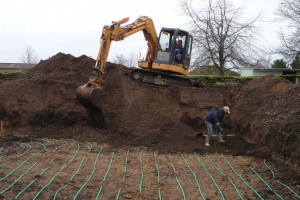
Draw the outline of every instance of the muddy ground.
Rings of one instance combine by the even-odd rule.
[[[298,171],[300,150],[299,128],[300,124],[300,88],[291,83],[272,76],[266,76],[239,86],[193,88],[159,87],[132,81],[129,76],[130,69],[111,63],[107,64],[104,87],[101,98],[106,127],[102,129],[90,127],[85,109],[78,103],[75,97],[76,88],[86,82],[91,74],[91,68],[95,61],[89,57],[83,56],[77,58],[66,54],[60,53],[41,62],[22,77],[11,82],[5,82],[0,85],[0,116],[4,124],[5,135],[0,138],[2,150],[0,159],[2,166],[0,175],[3,179],[0,190],[4,190],[32,165],[37,162],[38,169],[33,168],[6,191],[1,194],[0,198],[8,199],[15,198],[29,182],[38,178],[19,199],[33,199],[38,193],[38,198],[52,199],[57,193],[57,199],[72,199],[80,189],[79,199],[94,199],[103,185],[100,199],[122,199],[157,199],[159,194],[165,199],[181,199],[186,195],[187,199],[219,199],[223,197],[227,199],[274,199],[280,196],[286,199],[296,199],[300,192],[300,176]],[[218,144],[214,136],[210,147],[204,146],[205,125],[203,120],[207,112],[223,105],[231,106],[231,114],[225,117],[223,124],[226,144]],[[39,175],[46,166],[50,166],[51,170]],[[128,171],[123,170],[127,157]],[[97,156],[102,146],[102,153],[98,155],[103,159],[97,160]],[[71,174],[76,174],[76,178],[70,182]],[[157,182],[160,171],[161,182]],[[40,191],[46,183],[50,185]],[[191,167],[187,167],[184,157]],[[79,188],[88,180],[84,188]],[[12,172],[24,162],[23,166]],[[80,173],[75,173],[80,166]],[[45,151],[42,144],[46,145]]]

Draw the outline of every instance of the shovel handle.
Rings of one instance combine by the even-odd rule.
[[[221,125],[217,125],[219,128],[222,133],[223,131],[223,129],[219,126]]]
[[[220,125],[217,125],[219,128],[222,134],[226,136],[227,135],[226,132],[224,134],[222,127],[221,129]]]

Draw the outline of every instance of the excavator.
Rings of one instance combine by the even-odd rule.
[[[136,68],[131,71],[130,76],[133,80],[145,83],[154,84],[162,86],[168,86],[191,87],[195,86],[202,87],[202,83],[196,83],[187,77],[190,65],[191,59],[193,36],[188,32],[177,28],[162,28],[158,37],[152,19],[146,16],[141,16],[132,23],[130,24],[122,25],[130,20],[128,17],[116,21],[112,21],[112,25],[105,25],[102,31],[100,48],[97,57],[95,66],[93,68],[93,74],[87,83],[77,88],[76,93],[77,100],[86,108],[89,114],[92,124],[99,127],[105,127],[105,122],[102,112],[100,98],[103,82],[103,78],[105,71],[105,67],[112,41],[120,41],[138,32],[142,31],[148,46],[147,53],[141,57],[138,63],[139,68]],[[176,43],[179,41],[183,44],[180,52],[176,48]]]

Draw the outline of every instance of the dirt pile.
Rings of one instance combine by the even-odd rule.
[[[125,146],[145,146],[167,151],[187,151],[192,152],[200,146],[204,141],[203,137],[195,137],[200,132],[205,133],[205,126],[203,122],[206,113],[216,105],[221,106],[231,98],[227,95],[223,95],[219,87],[209,88],[192,88],[160,87],[132,81],[129,76],[130,69],[116,64],[107,63],[106,72],[104,78],[105,82],[100,101],[104,103],[102,105],[107,127],[106,130],[91,128],[87,125],[87,117],[85,109],[78,103],[75,97],[76,88],[86,82],[92,73],[91,67],[95,64],[94,60],[85,56],[77,58],[70,55],[60,53],[38,64],[24,76],[9,83],[0,85],[0,89],[4,94],[0,104],[0,113],[4,121],[5,129],[42,137],[49,137],[76,138],[84,141],[88,136],[91,140],[107,142],[116,147]]]
[[[93,59],[83,56],[77,58],[70,55],[60,53],[44,61],[41,62],[22,77],[10,83],[3,86],[3,97],[1,104],[4,111],[1,115],[5,117],[7,127],[15,127],[15,128],[53,125],[67,127],[80,123],[86,123],[86,112],[83,106],[78,103],[75,97],[76,88],[86,82],[92,73],[91,67],[96,63]],[[103,111],[106,118],[107,130],[114,133],[117,132],[144,135],[160,133],[160,130],[167,132],[177,128],[175,121],[181,118],[182,110],[178,111],[180,102],[179,98],[180,88],[169,88],[137,83],[132,81],[129,76],[130,69],[123,66],[107,63],[104,87],[100,101],[103,102]],[[183,116],[183,121],[186,121]]]
[[[288,81],[283,81],[277,77],[271,75],[256,79],[241,87],[236,89],[234,98],[232,98],[232,115],[230,115],[230,121],[236,125],[233,128],[234,132],[246,137],[252,141],[266,147],[271,151],[275,152],[283,157],[284,159],[300,165],[300,136],[299,132],[300,128],[300,87]]]
[[[113,63],[107,63],[101,100],[107,128],[104,130],[88,127],[86,110],[77,102],[75,95],[76,88],[86,82],[90,77],[95,61],[87,56],[76,57],[59,53],[46,60],[42,61],[21,78],[8,83],[1,83],[0,88],[1,95],[0,108],[0,116],[4,123],[6,129],[38,137],[71,138],[82,140],[88,138],[92,141],[106,142],[114,147],[135,146],[145,146],[154,150],[169,152],[223,152],[229,149],[234,155],[247,154],[262,156],[265,155],[257,152],[253,145],[244,142],[241,137],[227,137],[228,144],[218,145],[216,141],[212,141],[213,149],[204,147],[204,137],[200,136],[206,133],[206,128],[203,120],[207,112],[213,108],[228,105],[232,108],[230,116],[225,118],[223,125],[227,134],[235,133],[250,138],[256,143],[267,145],[281,154],[287,159],[300,159],[300,140],[298,131],[300,127],[299,94],[299,87],[271,76],[262,77],[243,86],[191,88],[161,87],[133,81],[129,78],[130,69]]]
[[[46,126],[52,124],[67,126],[73,125],[79,122],[83,116],[82,113],[85,111],[80,104],[76,102],[74,91],[80,84],[84,83],[91,72],[91,68],[94,64],[94,60],[85,56],[82,56],[78,58],[65,54],[60,53],[44,61],[42,61],[20,78],[2,86],[3,95],[1,103],[2,109],[1,115],[5,117],[5,127],[11,127],[22,128],[36,126]]]

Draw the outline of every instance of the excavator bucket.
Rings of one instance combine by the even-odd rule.
[[[101,128],[105,128],[105,122],[103,114],[101,107],[100,98],[101,90],[100,88],[96,88],[83,86],[79,86],[76,91],[76,97],[79,102],[86,108],[88,115],[89,121],[93,126]]]

